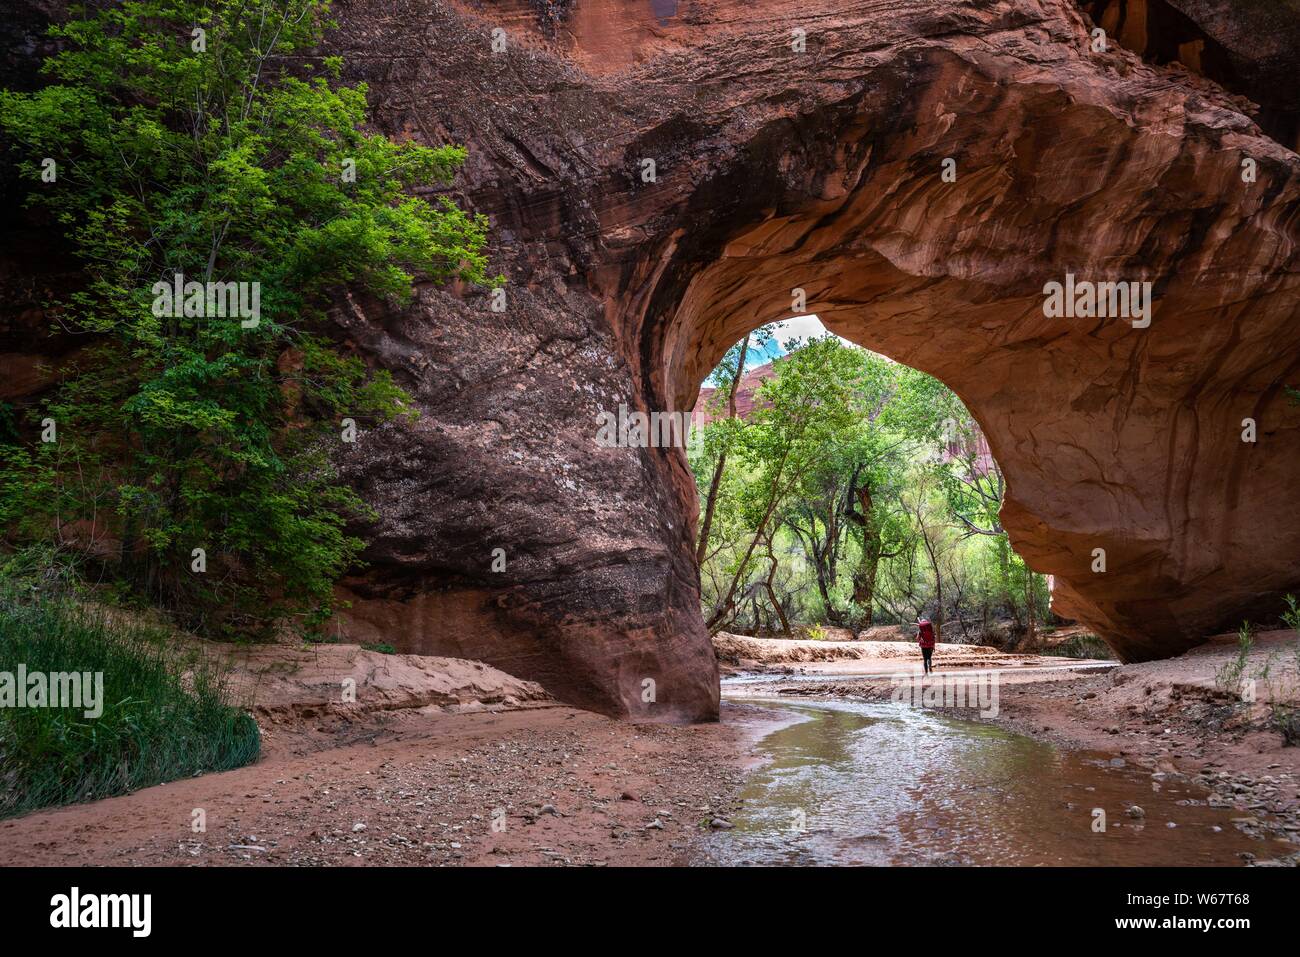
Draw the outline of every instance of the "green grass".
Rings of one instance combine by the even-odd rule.
[[[362,644],[361,648],[369,651],[392,655],[398,653],[396,648],[390,643],[379,643]]]
[[[103,798],[199,773],[231,769],[254,762],[260,752],[260,735],[252,716],[232,705],[224,671],[197,652],[184,656],[165,630],[111,621],[104,614],[62,598],[18,598],[17,588],[0,588],[0,671],[16,675],[20,663],[30,672],[103,672],[103,714],[87,719],[82,708],[0,707],[0,819],[38,809]]]

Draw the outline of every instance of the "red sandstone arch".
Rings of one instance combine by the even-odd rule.
[[[1090,51],[1089,24],[1067,0],[872,3],[752,3],[685,4],[687,22],[658,26],[636,3],[580,3],[552,40],[538,40],[524,5],[505,3],[439,21],[434,42],[399,25],[418,4],[393,3],[367,18],[366,43],[434,50],[452,63],[397,71],[378,82],[388,124],[428,135],[430,118],[478,156],[466,189],[499,227],[518,311],[498,330],[471,296],[466,305],[431,291],[409,327],[441,326],[434,362],[466,369],[464,390],[428,389],[426,409],[447,431],[424,449],[438,473],[426,491],[450,522],[389,521],[358,611],[407,648],[467,654],[542,680],[563,697],[615,713],[680,720],[716,714],[717,676],[699,617],[692,549],[696,493],[679,452],[592,449],[591,416],[624,400],[647,409],[689,409],[699,382],[731,341],[783,312],[796,285],[831,329],[946,380],[977,415],[1009,480],[1003,523],[1035,569],[1055,574],[1057,607],[1090,623],[1127,659],[1176,654],[1245,615],[1264,615],[1299,580],[1300,528],[1288,490],[1300,464],[1300,414],[1286,406],[1281,386],[1300,379],[1298,239],[1300,159],[1254,127],[1237,99],[1188,72],[1150,66],[1126,50]],[[1065,275],[1153,281],[1158,302],[1151,328],[1043,318],[1042,285]],[[498,537],[524,566],[503,588],[483,573],[479,545]],[[504,63],[484,53],[480,35],[503,17],[528,49]],[[382,477],[395,457],[383,452],[361,472],[376,496],[406,502]],[[479,112],[447,91],[471,76],[492,106]],[[502,369],[529,399],[475,382]],[[789,27],[807,25],[811,55],[788,53]],[[1256,445],[1239,441],[1243,417],[1260,423]],[[523,448],[521,467],[502,469],[504,446]],[[640,159],[656,159],[658,182],[640,182]],[[957,183],[940,180],[942,158],[958,160]],[[1090,572],[1095,547],[1107,550],[1106,574]],[[1258,182],[1242,183],[1242,159],[1257,162]],[[656,681],[654,702],[641,700],[646,677]],[[394,571],[411,581],[392,599]]]
[[[379,125],[393,133],[469,146],[461,198],[492,217],[497,261],[509,278],[510,310],[493,314],[483,291],[425,288],[407,310],[343,298],[335,314],[341,334],[410,387],[424,415],[414,428],[389,427],[366,436],[342,466],[379,512],[366,572],[351,581],[350,637],[479,659],[544,683],[563,699],[610,713],[663,720],[712,719],[719,709],[716,664],[700,618],[693,550],[696,493],[680,451],[601,449],[594,444],[596,414],[624,402],[650,410],[689,409],[698,383],[731,341],[782,314],[796,285],[831,329],[948,381],[978,417],[1010,484],[1003,522],[1033,567],[1056,575],[1060,609],[1091,624],[1128,659],[1175,654],[1243,616],[1267,616],[1299,582],[1300,521],[1290,489],[1300,466],[1300,410],[1287,406],[1282,386],[1300,383],[1300,158],[1251,122],[1248,102],[1179,67],[1153,67],[1125,49],[1089,50],[1090,24],[1069,0],[740,0],[687,0],[662,24],[635,0],[579,0],[542,22],[528,0],[451,4],[420,0],[341,0],[335,47],[353,78],[369,82]],[[1150,328],[1043,318],[1042,285],[1071,271],[1085,278],[1153,281],[1158,305]],[[491,52],[492,27],[508,29],[510,50]],[[789,50],[793,27],[807,30],[808,53]],[[1106,575],[1089,570],[1094,547],[1107,549]],[[657,182],[640,181],[641,159],[656,159]],[[957,182],[941,182],[942,158],[957,160]],[[1241,443],[1241,421],[1258,422],[1258,442]],[[506,572],[490,570],[495,547],[509,554]],[[1244,158],[1256,161],[1258,181],[1242,183]]]
[[[1296,414],[1281,387],[1298,379],[1297,157],[1234,116],[1232,101],[1184,77],[1138,64],[1128,53],[1092,54],[1084,24],[1068,15],[1052,29],[1026,31],[1034,56],[922,43],[876,69],[885,81],[856,98],[769,122],[748,141],[748,158],[684,201],[679,223],[633,275],[603,290],[619,309],[614,324],[636,329],[650,397],[683,408],[728,344],[786,309],[794,286],[833,331],[942,378],[959,393],[980,421],[1009,480],[1003,518],[1016,548],[1038,571],[1055,574],[1057,608],[1090,624],[1127,660],[1175,655],[1244,617],[1276,613],[1281,593],[1296,586],[1300,531],[1289,486],[1300,460]],[[1095,279],[1150,280],[1158,300],[1150,329],[1118,321],[1045,319],[1042,285],[1069,272]],[[959,181],[947,185],[939,175],[942,157],[958,159]],[[1255,184],[1241,180],[1247,158],[1266,171]],[[1240,439],[1245,417],[1259,423],[1259,442]],[[1090,569],[1097,547],[1106,550],[1106,573]],[[686,479],[669,467],[684,498]],[[906,114],[895,112],[905,85]]]
[[[1295,584],[1300,531],[1283,517],[1295,507],[1287,492],[1296,464],[1296,413],[1289,411],[1280,386],[1298,377],[1293,324],[1300,316],[1295,269],[1295,157],[1263,138],[1219,137],[1207,143],[1190,126],[1144,125],[1092,86],[1049,90],[975,72],[943,51],[912,70],[932,77],[907,129],[883,139],[858,115],[834,136],[838,155],[812,160],[799,184],[763,182],[769,202],[723,236],[714,261],[683,261],[675,312],[653,332],[666,340],[655,386],[680,408],[728,344],[787,307],[792,287],[806,289],[810,308],[839,334],[940,377],[961,395],[983,426],[1009,480],[1004,519],[1017,549],[1040,571],[1056,575],[1058,608],[1093,625],[1128,661],[1178,653],[1242,617],[1275,611],[1268,598]],[[1066,275],[1151,281],[1156,291],[1154,321],[1142,330],[1122,320],[1045,319],[1043,285]],[[1272,160],[1270,186],[1241,182],[1242,159]],[[958,181],[942,182],[940,158],[959,157]],[[1241,441],[1243,418],[1262,424],[1258,443]],[[1105,574],[1090,570],[1096,548],[1106,552]],[[997,112],[1018,118],[994,125]]]

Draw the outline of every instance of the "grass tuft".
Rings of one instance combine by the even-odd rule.
[[[252,716],[231,704],[225,671],[197,651],[183,655],[165,629],[127,623],[66,598],[34,597],[31,590],[0,588],[0,672],[16,676],[20,665],[32,672],[103,672],[102,715],[86,718],[84,708],[0,707],[0,819],[37,809],[99,799],[205,772],[226,770],[252,763],[260,753],[260,734]]]

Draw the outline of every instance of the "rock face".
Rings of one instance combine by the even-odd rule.
[[[1261,107],[1255,119],[1270,136],[1293,149],[1300,149],[1300,84],[1297,80],[1297,50],[1300,46],[1300,0],[1082,0],[1078,3],[1099,25],[1124,46],[1159,64],[1177,62],[1247,96]]]
[[[1069,0],[726,0],[443,3],[431,0],[339,0],[333,48],[370,87],[378,125],[391,133],[470,147],[458,198],[492,218],[495,263],[508,277],[506,311],[494,313],[487,290],[423,288],[405,311],[344,297],[335,312],[342,335],[408,385],[424,413],[420,422],[367,433],[345,469],[380,513],[365,575],[347,583],[355,603],[346,630],[355,641],[387,640],[403,651],[481,659],[584,707],[646,719],[698,720],[718,715],[716,659],[701,620],[692,545],[698,501],[684,454],[677,448],[603,448],[596,439],[600,412],[690,410],[700,383],[728,346],[757,325],[790,316],[795,289],[836,333],[944,379],[976,415],[1009,482],[1002,521],[1033,568],[1056,576],[1056,608],[1091,625],[1128,661],[1176,654],[1244,616],[1263,617],[1300,585],[1300,515],[1290,491],[1300,467],[1300,409],[1288,406],[1283,385],[1300,385],[1300,158],[1253,122],[1254,104],[1179,65],[1154,65],[1112,42],[1105,53],[1090,49],[1091,21]],[[1117,318],[1046,318],[1044,283],[1077,280],[1151,282],[1155,306],[1146,329]],[[506,50],[493,52],[493,29],[505,30]],[[1241,440],[1246,418],[1255,420],[1256,442]]]

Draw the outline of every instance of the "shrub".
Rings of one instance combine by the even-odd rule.
[[[1273,726],[1282,736],[1284,746],[1294,746],[1300,743],[1300,708],[1280,702],[1272,702],[1271,707],[1271,718]]]
[[[342,345],[328,309],[341,289],[362,290],[399,306],[412,300],[415,282],[500,283],[486,272],[487,218],[465,213],[446,195],[427,201],[413,191],[447,186],[466,156],[464,148],[394,140],[370,130],[366,84],[345,84],[339,59],[314,55],[331,23],[328,0],[129,0],[73,7],[68,21],[50,28],[55,51],[43,64],[43,84],[32,92],[0,90],[0,132],[35,204],[54,220],[85,272],[48,305],[63,330],[84,337],[87,347],[60,368],[60,385],[28,412],[25,431],[7,406],[0,410],[0,519],[16,542],[82,539],[87,554],[118,557],[107,570],[143,600],[172,609],[186,627],[207,635],[270,637],[286,622],[314,635],[335,611],[333,583],[359,560],[364,543],[354,532],[376,516],[336,468],[356,430],[416,415],[408,396],[384,370],[374,371]],[[29,441],[47,419],[50,440]],[[57,158],[55,176],[46,182],[46,158]]]
[[[1248,621],[1243,621],[1238,631],[1238,648],[1236,656],[1221,668],[1216,671],[1215,682],[1219,690],[1237,694],[1240,690],[1241,680],[1245,671],[1253,641],[1252,627]]]
[[[127,623],[64,598],[22,597],[11,583],[0,591],[0,671],[16,678],[20,664],[28,672],[102,672],[102,714],[86,718],[86,708],[0,707],[0,819],[40,808],[99,799],[199,773],[231,769],[254,762],[260,752],[260,733],[250,714],[231,705],[225,672],[202,654],[182,655],[165,631]]]
[[[1281,618],[1285,624],[1300,636],[1300,607],[1295,596],[1289,594],[1285,596],[1285,600],[1288,606],[1288,610],[1282,613]]]

